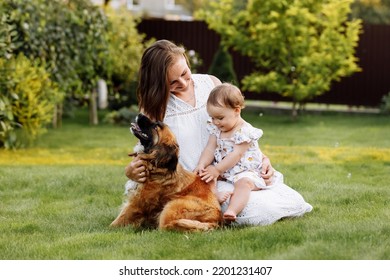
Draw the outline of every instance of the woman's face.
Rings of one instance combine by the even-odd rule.
[[[185,57],[181,55],[177,57],[177,58],[170,67],[167,74],[168,75],[167,80],[168,78],[167,84],[168,82],[169,91],[174,94],[177,93],[186,92],[190,85],[191,79],[191,71],[188,66]]]

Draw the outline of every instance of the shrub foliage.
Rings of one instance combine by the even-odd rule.
[[[244,9],[232,0],[210,1],[210,8],[200,11],[197,16],[206,20],[210,28],[216,31],[221,35],[223,44],[236,50],[252,59],[256,68],[254,72],[244,78],[242,82],[245,89],[254,92],[274,92],[290,98],[294,104],[303,102],[326,92],[330,87],[331,83],[360,70],[355,55],[355,49],[358,43],[361,26],[361,21],[357,19],[349,20],[351,0],[342,1],[336,0],[308,0],[304,1],[256,0],[248,1]],[[293,106],[293,115],[297,114]]]
[[[1,60],[0,97],[0,146],[15,146],[17,134],[14,133],[21,124],[29,139],[33,139],[39,134],[54,115],[53,111],[61,112],[62,108],[71,109],[71,106],[62,106],[61,100],[79,101],[90,100],[93,104],[98,79],[106,79],[112,97],[123,96],[135,104],[135,99],[131,95],[138,65],[144,48],[144,36],[137,33],[135,20],[129,13],[107,12],[100,7],[94,5],[88,0],[74,0],[70,1],[56,0],[49,1],[43,0],[5,0],[0,2],[0,56]],[[56,114],[59,123],[62,118]],[[27,75],[23,80],[20,75]],[[30,83],[31,88],[26,87]]]
[[[2,111],[2,127],[0,139],[0,144],[8,148],[14,147],[17,145],[25,144],[34,139],[40,134],[45,131],[45,125],[51,122],[53,116],[55,105],[61,102],[63,96],[55,83],[51,80],[49,75],[44,66],[40,66],[38,62],[27,59],[22,53],[17,56],[9,60],[0,59],[0,68],[12,69],[7,76],[7,81],[4,82],[3,93],[0,100],[0,104]],[[13,126],[22,127],[21,134],[22,138],[18,141]]]

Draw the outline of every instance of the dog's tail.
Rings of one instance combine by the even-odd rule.
[[[160,229],[172,230],[187,231],[205,231],[212,230],[219,227],[219,224],[215,222],[201,222],[196,220],[186,219],[177,219],[179,220],[174,220],[167,224],[161,225],[160,224]]]

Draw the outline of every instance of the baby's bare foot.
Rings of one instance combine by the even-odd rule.
[[[219,203],[223,203],[224,202],[231,196],[231,192],[217,192],[216,195]]]
[[[232,222],[236,220],[237,216],[236,218],[236,213],[232,212],[234,211],[228,210],[223,214],[223,219],[228,222]]]

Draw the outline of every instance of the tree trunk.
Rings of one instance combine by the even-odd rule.
[[[293,121],[296,121],[298,116],[297,106],[297,102],[295,101],[293,101],[292,106],[292,113],[291,117]]]
[[[62,119],[63,109],[63,105],[62,103],[54,106],[53,118],[52,123],[53,128],[61,128],[62,126]]]
[[[89,106],[89,121],[91,125],[98,125],[98,121],[97,106],[97,94],[96,89],[93,89],[90,95]]]

